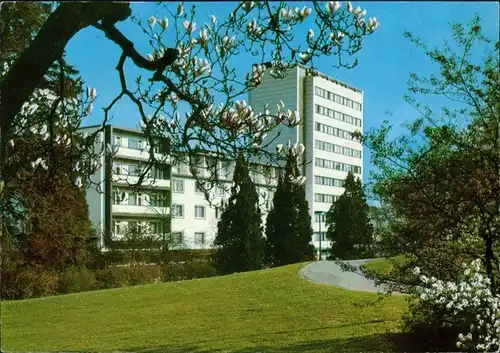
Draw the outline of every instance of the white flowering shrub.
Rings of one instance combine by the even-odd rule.
[[[443,349],[447,348],[478,352],[500,352],[500,296],[491,294],[490,281],[485,275],[481,267],[481,260],[478,259],[469,264],[464,264],[464,272],[458,282],[446,282],[421,274],[419,268],[415,268],[414,274],[420,277],[421,285],[417,290],[418,300],[410,306],[411,314],[406,316],[404,320],[406,327],[415,332],[423,333],[427,328],[427,339],[438,339],[442,342],[436,342],[442,347],[433,347]]]

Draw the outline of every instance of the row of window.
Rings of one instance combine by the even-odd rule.
[[[354,149],[337,145],[331,143],[318,140],[315,140],[315,148],[317,149],[335,153],[347,156],[358,158],[362,158],[362,152],[359,150]]]
[[[314,201],[316,202],[333,204],[337,200],[339,196],[327,194],[314,193]]]
[[[112,225],[114,234],[123,235],[128,231],[135,231],[139,234],[144,235],[157,235],[162,234],[163,230],[163,222],[159,220],[153,220],[145,222],[141,221],[128,221],[124,222],[120,221],[113,221]]]
[[[124,204],[138,206],[151,206],[168,207],[168,200],[165,198],[157,194],[146,194],[131,192],[127,193],[123,192],[113,191],[112,198],[113,204],[119,205]]]
[[[171,212],[172,218],[184,218],[184,205],[182,204],[173,204],[171,207]],[[206,206],[200,205],[195,205],[194,208],[195,214],[195,218],[198,219],[205,219],[206,217]],[[220,220],[221,210],[219,207],[215,207],[215,218]]]
[[[142,173],[142,171],[138,164],[131,163],[117,162],[113,162],[113,173],[117,175],[138,176]],[[164,175],[163,170],[156,168],[151,167],[147,173],[146,177],[150,178],[154,176],[157,179],[161,179],[168,178],[168,175]]]
[[[362,109],[362,104],[348,98],[339,95],[319,87],[315,87],[315,93],[316,95],[321,97],[343,105],[359,111],[363,110]]]
[[[351,134],[350,132],[337,128],[324,124],[317,122],[315,124],[315,130],[330,135],[350,140],[352,139]]]
[[[361,127],[362,125],[362,120],[358,118],[353,117],[347,114],[342,113],[329,108],[324,107],[316,104],[315,107],[316,107],[315,111],[319,114],[341,121]]]
[[[122,140],[121,136],[113,136],[113,145],[119,147],[126,147],[130,149],[141,150],[145,149],[147,144],[143,141],[139,139],[133,138],[127,138],[127,144],[125,145]],[[159,152],[159,146],[155,146],[154,148],[154,152]]]
[[[327,237],[326,236],[326,232],[314,232],[313,239],[313,241],[328,241]]]
[[[361,174],[362,168],[361,170],[361,166],[357,166],[329,160],[319,158],[315,158],[315,166],[327,169],[331,169],[341,171],[348,172],[350,171],[355,174]]]
[[[172,179],[172,192],[179,193],[184,193],[185,188],[185,184],[183,179]],[[224,188],[220,186],[215,186],[215,191],[217,196],[224,196],[225,192]],[[195,182],[195,193],[202,194],[203,190],[199,187],[198,183]]]
[[[337,187],[344,187],[345,180],[338,179],[327,177],[321,176],[317,176],[316,174],[315,179],[315,184],[328,186]]]

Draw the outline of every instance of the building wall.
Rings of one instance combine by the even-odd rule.
[[[316,129],[317,123],[327,126],[330,132],[338,129],[351,133],[362,128],[363,111],[354,108],[336,100],[335,96],[346,98],[363,105],[363,92],[333,79],[323,76],[312,76],[306,73],[305,68],[300,65],[288,70],[288,74],[283,80],[275,80],[266,72],[259,87],[249,92],[249,103],[256,112],[263,112],[266,102],[271,113],[276,113],[276,105],[282,100],[286,109],[297,110],[303,120],[297,127],[291,128],[281,125],[269,133],[265,143],[277,138],[269,148],[271,152],[275,152],[278,142],[286,145],[288,141],[304,143],[306,150],[304,161],[303,174],[307,177],[306,186],[306,197],[309,203],[311,219],[314,232],[312,243],[319,248],[318,231],[327,232],[324,222],[316,222],[315,213],[328,212],[333,202],[320,202],[315,199],[317,194],[339,197],[345,190],[339,185],[319,185],[315,183],[315,176],[344,180],[347,175],[346,171],[322,168],[315,165],[315,158],[361,167],[356,177],[362,178],[363,155],[349,156],[331,151],[325,151],[317,148],[315,140],[362,152],[362,145],[358,142],[337,136],[338,130],[331,134]],[[172,166],[171,175],[172,180],[157,180],[148,188],[148,180],[142,187],[150,193],[161,190],[170,194],[169,205],[183,205],[183,214],[181,218],[172,214],[171,231],[183,233],[183,247],[196,249],[212,247],[217,230],[216,207],[229,197],[234,162],[218,162],[219,178],[227,181],[224,185],[225,190],[218,193],[213,189],[210,194],[211,205],[206,200],[204,194],[195,191],[195,181],[186,163],[182,163],[179,158],[168,158],[163,161]],[[141,152],[137,150],[128,148],[129,139],[136,138],[141,140],[141,132],[129,129],[113,128],[113,136],[121,136],[121,145],[114,161],[132,162],[147,161],[148,151]],[[153,208],[146,205],[128,205],[125,200],[123,205],[112,205],[112,218],[121,220],[150,219],[155,217]],[[271,206],[276,180],[253,171],[251,176],[256,184],[261,197],[261,207],[264,227],[267,212]],[[92,221],[97,225],[103,223],[105,215],[104,204],[104,196],[93,190],[88,190],[87,197]],[[115,174],[112,188],[121,187],[128,196],[127,181],[135,183],[134,177],[117,178]],[[204,169],[210,164],[210,156],[199,156],[199,174],[200,180],[208,176]],[[335,115],[343,119],[344,115],[357,119],[358,125],[336,119]],[[204,233],[204,244],[195,243],[194,233]],[[204,206],[204,217],[195,217],[195,206]],[[325,116],[325,110],[317,111],[317,105],[336,112],[333,116]],[[104,172],[102,168],[92,178],[96,181],[103,180]],[[328,92],[325,99],[317,90],[316,86]],[[181,180],[183,187],[182,193],[176,186],[177,180]],[[162,213],[170,214],[171,208],[162,206]],[[322,248],[327,248],[329,244],[326,240],[321,243]],[[142,139],[144,148],[148,148],[147,142]],[[259,170],[263,168],[264,161],[260,161]],[[159,158],[164,154],[157,154]]]
[[[96,172],[90,179],[93,185],[88,185],[86,192],[86,196],[89,212],[89,217],[96,231],[96,234],[101,234],[104,227],[104,196],[102,192],[104,189],[104,173],[105,161],[103,155],[99,161],[100,168]],[[101,153],[102,147],[102,141],[104,137],[102,134],[101,138],[96,140],[95,149],[95,153]],[[99,127],[89,127],[81,129],[81,132],[90,134],[99,130]]]

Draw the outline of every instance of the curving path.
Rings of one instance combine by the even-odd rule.
[[[345,272],[333,261],[328,261],[325,260],[312,262],[300,269],[298,273],[301,278],[314,283],[340,287],[346,289],[351,290],[375,292],[380,292],[384,289],[381,287],[375,286],[374,281],[370,280],[359,274],[347,271]],[[374,260],[372,259],[365,259],[363,260],[351,260],[346,262],[352,265],[359,266]]]

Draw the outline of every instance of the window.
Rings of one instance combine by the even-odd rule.
[[[158,196],[157,194],[153,194],[149,195],[149,205],[152,206],[159,206],[159,202],[157,201],[159,201]]]
[[[182,179],[173,179],[172,182],[172,191],[178,193],[184,193],[184,180]]]
[[[315,232],[314,235],[314,241],[320,241],[321,238],[321,241],[327,241],[326,234],[326,232]]]
[[[128,196],[128,204],[131,205],[137,205],[137,194],[133,193],[129,193]]]
[[[220,219],[221,213],[221,208],[217,206],[216,206],[214,210],[215,210],[215,217],[216,219]]]
[[[173,205],[172,206],[172,218],[183,218],[184,216],[184,214],[183,209],[184,211],[183,205],[175,204]]]
[[[323,212],[315,212],[315,222],[317,223],[321,222],[325,222],[326,218],[326,214]]]
[[[183,243],[183,233],[181,232],[173,232],[172,235],[172,245],[177,246],[181,246]]]
[[[219,196],[223,196],[225,195],[225,191],[223,187],[219,186],[216,186],[216,195]]]
[[[120,234],[122,233],[122,229],[121,222],[117,221],[113,221],[113,230],[114,234]]]
[[[121,137],[119,136],[113,136],[113,144],[114,146],[121,147],[122,143]]]
[[[139,147],[139,141],[136,139],[129,138],[128,141],[128,148],[133,149],[138,149]]]
[[[130,164],[128,167],[128,174],[132,176],[138,176],[140,173],[140,171],[137,165],[133,164]]]
[[[195,193],[202,194],[203,192],[202,188],[199,186],[202,186],[198,184],[200,183],[196,181],[195,184]]]
[[[194,243],[197,245],[204,245],[205,243],[205,233],[203,232],[195,232],[194,235]]]
[[[205,206],[200,206],[196,205],[195,208],[195,218],[200,218],[204,219],[205,217]]]

